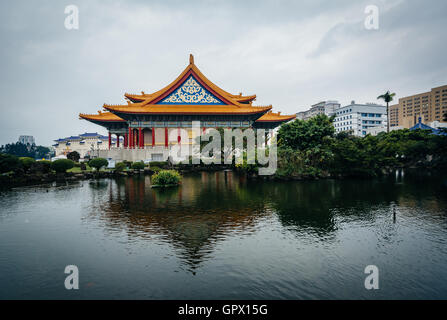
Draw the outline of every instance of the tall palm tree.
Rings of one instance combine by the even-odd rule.
[[[387,91],[387,92],[377,97],[377,99],[381,99],[385,101],[387,106],[387,133],[389,133],[390,127],[389,110],[389,103],[393,101],[393,97],[397,94],[393,93],[390,93],[390,91]]]

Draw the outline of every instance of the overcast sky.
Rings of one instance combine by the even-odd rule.
[[[335,99],[346,105],[352,100],[359,102],[375,102],[378,95],[389,89],[400,97],[429,90],[433,87],[447,84],[446,25],[447,0],[377,0],[225,1],[144,1],[104,0],[32,1],[2,0],[0,4],[0,65],[1,93],[0,144],[16,141],[21,134],[34,135],[38,144],[50,145],[54,139],[86,132],[107,133],[100,127],[78,118],[79,113],[95,113],[102,108],[103,103],[116,104],[126,103],[123,94],[156,91],[173,81],[188,63],[189,53],[194,53],[196,64],[207,77],[222,88],[233,93],[257,94],[257,105],[273,105],[273,110],[288,114],[308,109],[310,105],[326,99]],[[379,30],[367,30],[364,26],[366,5],[376,5],[380,10]],[[79,7],[79,30],[66,30],[64,7],[71,4]]]

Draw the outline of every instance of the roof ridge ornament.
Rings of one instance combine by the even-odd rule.
[[[190,64],[194,64],[194,58],[193,54],[190,54],[189,61]]]

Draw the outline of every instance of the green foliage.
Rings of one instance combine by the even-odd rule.
[[[387,92],[377,97],[378,101],[380,99],[384,100],[387,104],[390,102],[392,102],[395,95],[397,94],[393,93],[389,92],[391,91],[387,91]]]
[[[154,166],[162,168],[168,168],[168,166],[169,166],[167,161],[151,161],[149,164],[151,168]]]
[[[45,173],[49,173],[51,170],[52,162],[47,160],[39,160],[41,161],[36,161],[33,166],[33,171],[38,172]]]
[[[25,144],[18,142],[4,145],[0,147],[0,153],[4,153],[14,155],[20,157],[28,157],[36,159],[49,158],[51,153],[49,148],[40,146]]]
[[[55,161],[53,161],[51,166],[53,170],[54,170],[58,173],[64,173],[68,170],[74,167],[74,163],[72,160],[66,159],[59,159]]]
[[[161,186],[165,186],[178,185],[181,181],[181,176],[178,171],[172,170],[162,170],[152,175],[151,179],[152,185]]]
[[[280,127],[278,134],[278,147],[288,147],[297,150],[306,150],[327,143],[328,139],[334,136],[335,130],[332,124],[332,119],[324,115],[318,115],[306,121],[298,119],[290,123],[285,124]]]
[[[150,166],[150,170],[154,172],[155,173],[157,173],[162,170],[160,167],[154,166]]]
[[[32,167],[35,162],[35,160],[34,158],[26,157],[20,157],[19,160],[22,166],[25,171],[29,171],[31,167]]]
[[[78,162],[80,158],[80,154],[76,151],[73,151],[67,154],[67,159],[69,159],[75,162]]]
[[[131,169],[132,166],[132,162],[130,161],[123,161],[123,162],[129,170],[130,169]]]
[[[97,158],[90,160],[88,163],[90,167],[94,168],[98,171],[102,168],[107,166],[108,164],[108,160],[103,158]]]
[[[136,162],[132,164],[132,169],[137,170],[143,170],[145,166],[146,165],[142,162]]]
[[[120,162],[116,164],[115,167],[115,171],[117,172],[121,172],[126,168],[126,164],[124,162]]]
[[[431,134],[429,130],[417,130],[411,131],[407,129],[393,131],[389,133],[381,133],[376,136],[357,137],[345,132],[340,133],[334,136],[330,119],[324,116],[318,116],[306,121],[297,120],[281,127],[278,134],[279,145],[278,152],[278,168],[276,175],[282,177],[314,177],[327,176],[328,173],[337,176],[364,177],[373,177],[399,167],[427,167],[447,169],[447,136],[439,136]]]
[[[0,153],[0,173],[4,173],[14,171],[12,172],[16,172],[22,169],[22,165],[18,157],[17,157],[13,155]]]

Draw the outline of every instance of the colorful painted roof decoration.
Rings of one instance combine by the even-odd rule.
[[[128,120],[131,115],[197,115],[218,115],[229,116],[233,115],[242,116],[247,115],[254,121],[258,120],[262,121],[281,122],[288,121],[296,116],[282,116],[279,114],[269,113],[273,106],[252,106],[253,103],[256,99],[256,95],[252,95],[244,96],[240,93],[236,95],[228,92],[220,88],[205,77],[195,64],[193,55],[190,55],[189,64],[175,80],[160,90],[149,94],[142,92],[139,94],[134,94],[124,93],[128,104],[118,105],[103,104],[103,108],[109,112],[103,112],[99,111],[98,114],[79,114],[80,118],[99,124],[105,124],[108,122],[122,122]]]

